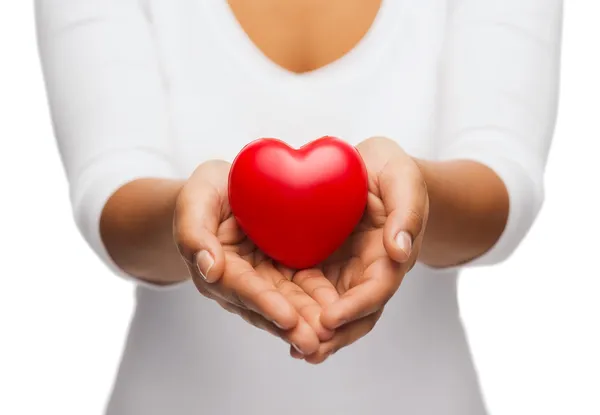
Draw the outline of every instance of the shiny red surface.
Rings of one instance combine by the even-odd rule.
[[[233,162],[229,178],[229,201],[235,218],[248,237],[266,254],[283,265],[297,269],[308,268],[324,260],[340,246],[360,220],[366,205],[368,188],[366,168],[358,151],[352,145],[333,137],[322,137],[296,150],[280,140],[267,138],[257,140],[244,147]]]

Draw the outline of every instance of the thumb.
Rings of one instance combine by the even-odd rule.
[[[427,189],[419,168],[411,159],[403,158],[389,161],[379,174],[379,188],[385,209],[388,214],[383,230],[383,238],[384,246],[390,258],[400,263],[408,262],[411,257],[416,241],[421,239],[427,217],[428,205]]]
[[[215,283],[222,277],[225,266],[224,250],[216,234],[222,221],[223,203],[227,203],[223,197],[224,191],[215,187],[214,181],[208,179],[197,178],[189,181],[183,189],[178,198],[176,212],[174,218],[174,236],[180,253],[183,257],[192,275],[200,278],[209,283]]]

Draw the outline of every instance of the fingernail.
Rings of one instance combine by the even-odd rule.
[[[282,326],[275,321],[272,321],[273,324],[278,328],[282,330],[285,329]]]
[[[302,355],[304,355],[304,354],[296,344],[292,343],[292,345],[296,351]]]
[[[407,256],[411,256],[412,244],[412,239],[408,232],[402,231],[400,231],[396,236],[395,241],[398,247],[405,252]]]
[[[195,260],[198,271],[203,279],[207,282],[211,282],[209,273],[214,264],[214,260],[209,252],[205,250],[201,250],[196,256]]]

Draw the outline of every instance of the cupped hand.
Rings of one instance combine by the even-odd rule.
[[[332,338],[321,343],[317,352],[303,357],[293,349],[289,350],[293,357],[303,358],[310,363],[320,363],[340,349],[351,344],[370,332],[380,317],[386,304],[399,288],[405,274],[412,269],[418,257],[429,212],[429,199],[424,179],[418,166],[394,141],[384,138],[370,138],[357,146],[367,168],[369,180],[369,190],[366,210],[361,221],[344,245],[318,268],[297,272],[292,280],[323,307],[320,319],[323,326],[336,332]],[[332,301],[334,291],[340,296],[338,300]]]
[[[174,237],[180,252],[187,265],[193,280],[200,293],[218,303],[225,309],[242,317],[248,322],[285,340],[300,354],[311,355],[318,351],[320,342],[329,340],[334,333],[324,328],[320,321],[321,305],[292,281],[293,271],[275,264],[254,245],[239,228],[229,206],[227,192],[230,164],[223,161],[210,161],[199,166],[182,189],[177,201],[174,219]]]

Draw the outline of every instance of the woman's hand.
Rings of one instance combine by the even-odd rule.
[[[240,316],[253,325],[280,337],[292,345],[298,353],[309,355],[316,352],[320,341],[328,341],[334,334],[322,326],[319,319],[321,308],[317,302],[291,281],[293,272],[272,262],[249,240],[237,225],[229,206],[227,192],[230,164],[223,161],[209,161],[198,167],[181,191],[177,200],[174,221],[174,236],[180,252],[200,293],[218,303],[227,310]]]
[[[414,265],[418,257],[429,212],[429,199],[424,179],[418,166],[395,142],[384,138],[370,138],[357,146],[366,165],[369,177],[369,193],[366,211],[361,221],[344,245],[317,270],[307,270],[296,273],[293,280],[323,306],[321,322],[325,328],[336,331],[331,339],[321,343],[317,352],[302,358],[311,363],[320,363],[333,353],[366,335],[374,326],[382,314],[385,305],[398,289],[404,276]],[[331,290],[340,294],[339,300],[331,302]],[[302,357],[292,349],[291,355],[298,358]]]

